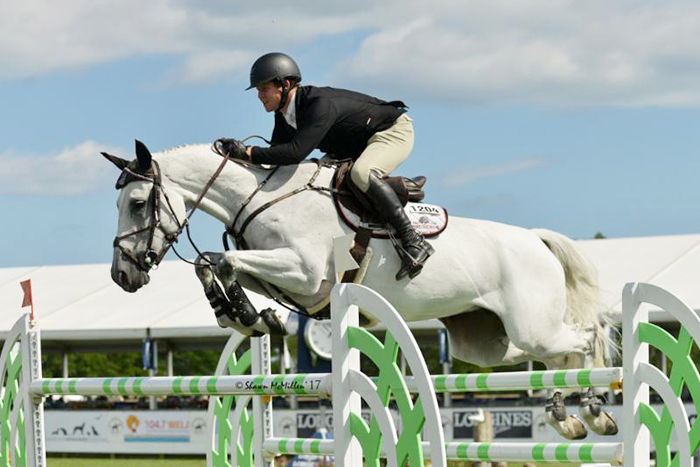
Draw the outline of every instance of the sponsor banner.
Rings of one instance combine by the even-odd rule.
[[[322,411],[277,411],[279,415],[273,412],[273,417],[276,427],[278,422],[282,422],[281,432],[275,431],[276,436],[285,437],[311,438],[320,430],[326,430],[331,434],[333,431],[333,416],[332,409],[326,409]],[[364,421],[369,425],[371,421],[371,412],[367,411],[363,411],[361,415]],[[399,427],[400,419],[397,412],[389,410],[396,426]],[[296,420],[295,426],[290,423],[292,417]],[[296,428],[296,432],[291,431],[294,426]]]
[[[494,429],[493,431],[495,439],[503,438],[512,439],[528,439],[532,438],[533,418],[533,413],[531,409],[493,409],[489,411],[493,417]],[[471,419],[478,414],[478,410],[453,410],[452,415],[452,439],[466,439],[473,438],[474,427],[478,424]]]
[[[47,409],[45,413],[47,452],[161,454],[205,454],[210,447],[211,428],[206,411],[76,411]],[[494,417],[494,432],[496,440],[545,443],[552,442],[562,442],[562,438],[547,424],[545,411],[542,407],[487,407]],[[333,417],[331,407],[321,410],[301,410],[273,409],[273,436],[288,438],[298,437],[307,439],[323,428],[333,431]],[[476,408],[458,408],[441,409],[441,415],[446,441],[472,440],[474,423],[467,418],[477,413]],[[620,434],[610,437],[602,437],[590,432],[584,442],[622,442],[622,406],[605,406],[605,411],[611,411],[620,426]],[[697,417],[695,407],[691,404],[684,404],[692,425]],[[389,410],[397,428],[401,430],[401,421],[397,411]],[[362,416],[366,423],[370,422],[372,412],[364,411]],[[566,406],[570,414],[578,413],[578,406]],[[652,408],[661,414],[661,407],[653,403]]]
[[[205,411],[86,411],[46,410],[45,427],[47,452],[90,452],[203,454],[209,436],[210,427]]]
[[[311,438],[320,428],[324,428],[331,432],[333,431],[333,417],[332,410],[328,409],[321,412],[296,412],[295,417],[296,433],[295,437],[302,438]]]

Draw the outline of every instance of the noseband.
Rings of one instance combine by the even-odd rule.
[[[146,227],[121,235],[115,236],[113,246],[121,251],[122,255],[142,271],[147,273],[152,269],[156,269],[170,247],[175,243],[187,223],[187,218],[182,224],[179,220],[161,183],[160,170],[157,163],[154,159],[152,163],[153,171],[153,178],[126,168],[124,170],[129,175],[138,179],[152,183],[153,187],[149,199],[149,206],[152,211],[152,217],[150,223]],[[144,232],[148,232],[147,246],[144,254],[138,257],[130,250],[122,245],[122,241]],[[160,193],[162,193],[168,207],[178,226],[177,232],[172,233],[167,232],[162,225],[160,213]],[[159,253],[153,249],[153,243],[157,229],[163,233],[166,243]]]

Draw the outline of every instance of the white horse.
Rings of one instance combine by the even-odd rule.
[[[362,283],[383,295],[407,321],[441,319],[449,332],[452,356],[485,367],[516,364],[532,360],[542,362],[550,369],[603,367],[607,343],[599,309],[596,271],[567,237],[549,230],[530,230],[489,221],[451,217],[448,229],[430,241],[436,251],[416,278],[396,281],[394,276],[401,263],[390,240],[371,239],[372,254]],[[223,161],[208,145],[190,145],[152,154],[137,142],[137,160],[130,162],[104,154],[123,171],[120,181],[118,233],[114,243],[112,277],[125,291],[134,292],[147,283],[150,266],[158,263],[182,229],[187,210],[197,206],[230,227],[242,207],[244,212],[233,229],[240,229],[244,219],[262,205],[308,184],[320,166],[313,162],[282,167],[264,184],[270,170],[228,161],[214,181],[212,176]],[[310,309],[325,301],[336,279],[333,264],[333,238],[352,232],[339,218],[327,191],[306,189],[261,211],[247,226],[243,236],[248,249],[202,256],[216,261],[216,271],[227,285],[238,280],[244,287],[264,293],[259,282],[274,285],[299,304]],[[547,411],[549,423],[567,439],[581,439],[588,433],[579,416],[566,415],[560,391],[551,391]],[[615,434],[618,426],[609,414],[600,410],[601,401],[589,390],[580,412],[590,429],[600,434]],[[323,166],[312,184],[316,187],[329,187],[334,170]],[[208,292],[215,278],[200,267],[198,274]],[[197,205],[204,186],[213,179],[213,183]]]

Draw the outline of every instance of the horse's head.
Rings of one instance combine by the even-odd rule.
[[[104,153],[102,155],[116,165],[122,172],[115,187],[120,191],[117,203],[119,213],[117,233],[113,244],[114,248],[111,272],[112,279],[125,291],[134,292],[149,282],[149,270],[158,266],[165,254],[182,230],[186,211],[183,197],[174,189],[167,189],[159,166],[143,143],[136,141],[136,160],[129,161]]]

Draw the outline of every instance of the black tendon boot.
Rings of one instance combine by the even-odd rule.
[[[433,254],[434,250],[430,244],[426,242],[422,235],[416,232],[406,214],[401,203],[393,189],[382,179],[371,173],[369,179],[369,186],[366,193],[379,215],[395,229],[404,251],[400,253],[402,264],[396,275],[396,280],[400,280],[407,275],[412,279],[420,273],[426,260]]]
[[[284,325],[271,308],[267,308],[259,313],[256,310],[254,306],[250,301],[242,288],[235,280],[227,289],[227,293],[230,303],[242,325],[249,327],[253,326],[262,318],[270,334],[285,336],[287,333]],[[261,334],[256,331],[252,334],[257,337]]]

